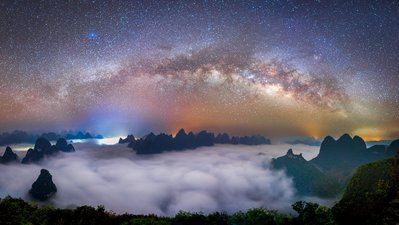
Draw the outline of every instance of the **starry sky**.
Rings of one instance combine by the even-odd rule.
[[[288,1],[213,1],[209,0],[195,1],[55,0],[51,1],[5,0],[0,3],[0,131],[9,131],[14,129],[55,131],[73,129],[89,130],[109,135],[118,135],[130,133],[141,135],[150,131],[174,133],[180,128],[197,131],[204,129],[216,132],[224,131],[234,134],[261,134],[273,138],[310,136],[316,138],[347,133],[360,135],[368,140],[399,138],[399,1],[330,1],[326,0]]]

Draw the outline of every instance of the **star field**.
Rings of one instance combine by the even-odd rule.
[[[103,133],[107,135],[134,133],[143,134],[149,131],[175,132],[182,127],[189,130],[205,129],[240,134],[260,133],[271,137],[339,135],[344,132],[361,135],[367,139],[373,140],[393,138],[399,136],[399,38],[399,1],[208,1],[82,1],[5,1],[0,2],[0,130],[6,131],[15,129],[40,130],[84,129]]]

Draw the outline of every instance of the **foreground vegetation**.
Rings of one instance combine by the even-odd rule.
[[[279,213],[275,211],[259,208],[251,209],[245,212],[238,212],[233,214],[221,213],[218,212],[207,215],[200,213],[179,212],[175,217],[162,217],[154,215],[138,215],[126,214],[118,215],[112,212],[106,210],[101,206],[96,208],[88,206],[82,206],[75,209],[59,209],[46,206],[38,206],[20,199],[7,197],[0,200],[0,224],[7,225],[21,224],[26,225],[109,225],[117,224],[124,225],[231,225],[259,225],[308,224],[335,224],[333,218],[331,210],[329,208],[312,203],[298,202],[293,205],[293,209],[298,212],[298,216],[287,215]]]
[[[294,215],[281,214],[276,211],[259,208],[251,209],[245,212],[239,212],[232,214],[217,212],[207,215],[200,213],[180,212],[173,217],[162,217],[155,215],[138,215],[126,214],[118,215],[107,210],[102,205],[96,208],[89,206],[83,206],[72,209],[60,209],[47,206],[39,206],[20,199],[9,197],[0,200],[0,225],[111,225],[115,224],[122,225],[262,225],[281,225],[290,224],[297,225],[301,224],[312,225],[357,224],[361,225],[366,224],[399,224],[399,150],[395,157],[378,161],[360,166],[353,175],[341,199],[332,209],[313,203],[299,201],[292,205],[293,210],[298,212]]]
[[[342,198],[332,209],[337,222],[341,224],[397,224],[399,220],[399,164],[398,157],[378,161],[360,166],[355,173],[346,188],[346,190]]]
[[[387,159],[364,165],[358,168],[348,185],[342,198],[332,209],[313,203],[297,202],[292,205],[293,210],[298,212],[294,215],[281,214],[276,211],[259,208],[251,209],[245,212],[239,212],[232,214],[217,212],[207,215],[200,213],[180,212],[173,217],[162,217],[155,215],[147,215],[117,214],[107,210],[101,205],[96,208],[89,206],[83,206],[72,209],[58,209],[46,205],[40,206],[22,200],[9,197],[0,200],[0,225],[111,225],[115,224],[120,225],[262,225],[281,225],[290,224],[297,225],[301,224],[314,225],[355,224],[396,224],[399,220],[399,159],[398,154],[395,158]]]

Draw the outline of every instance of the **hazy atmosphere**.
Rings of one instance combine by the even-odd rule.
[[[397,225],[399,218],[399,0],[105,0],[0,0],[0,224],[61,225],[311,225],[372,225],[376,224]]]
[[[296,199],[292,179],[286,177],[283,171],[273,171],[269,169],[270,158],[278,156],[287,149],[290,145],[266,146],[258,146],[254,147],[244,146],[220,145],[212,147],[204,147],[194,150],[182,152],[174,152],[151,156],[135,156],[125,145],[99,146],[93,143],[79,143],[74,146],[80,150],[72,154],[63,154],[36,165],[0,165],[1,174],[0,181],[0,198],[8,195],[30,199],[27,193],[31,185],[40,172],[40,168],[45,168],[52,172],[54,182],[58,188],[58,194],[49,202],[59,207],[68,207],[88,204],[93,206],[104,205],[109,209],[121,213],[127,212],[141,214],[155,213],[161,215],[173,215],[181,210],[199,212],[208,212],[220,211],[233,212],[258,207],[263,207],[291,212],[291,204]],[[318,147],[299,146],[295,150],[302,152],[308,159],[316,156]]]

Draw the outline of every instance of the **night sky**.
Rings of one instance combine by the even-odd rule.
[[[140,135],[150,131],[175,133],[180,128],[197,131],[204,129],[216,132],[225,131],[234,134],[262,134],[271,138],[306,136],[319,138],[325,135],[357,134],[370,141],[399,137],[399,1],[327,1],[248,1],[104,1],[64,0],[54,1],[2,0],[0,6],[0,131],[10,131],[15,129],[56,131],[72,129],[90,130],[107,135],[118,135],[132,133]]]

